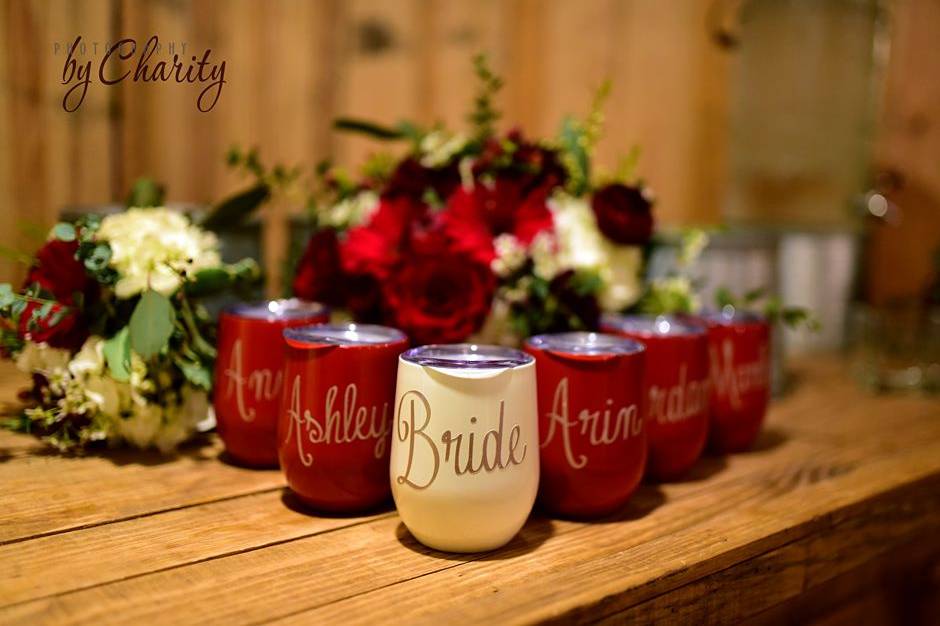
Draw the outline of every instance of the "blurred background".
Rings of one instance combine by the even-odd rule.
[[[656,192],[659,225],[721,227],[700,269],[707,290],[718,284],[772,285],[789,303],[814,307],[824,323],[822,333],[787,337],[793,351],[854,345],[873,353],[900,351],[902,377],[913,350],[935,360],[940,324],[937,314],[940,229],[940,0],[151,0],[1,0],[0,5],[0,242],[6,253],[0,264],[0,280],[19,280],[24,271],[14,257],[34,250],[42,239],[34,237],[65,211],[123,201],[134,179],[146,175],[166,185],[169,201],[207,205],[246,185],[245,178],[225,165],[225,152],[233,145],[258,147],[264,161],[311,168],[324,157],[354,167],[378,147],[365,138],[334,133],[330,123],[339,114],[393,123],[403,118],[461,128],[475,90],[470,58],[482,50],[507,83],[499,102],[506,125],[517,125],[533,136],[553,137],[564,113],[585,114],[595,90],[606,78],[613,82],[597,162],[610,170],[635,146],[641,147],[639,171]],[[197,85],[126,82],[106,88],[94,81],[77,113],[62,109],[65,50],[80,33],[87,47],[76,58],[98,62],[106,44],[128,36],[142,42],[156,33],[167,57],[171,43],[196,55],[211,47],[213,62],[226,61],[224,89],[211,113],[196,111]],[[283,200],[265,207],[258,235],[271,290],[276,289],[290,248],[291,218],[303,209]],[[904,331],[885,339],[885,328]]]

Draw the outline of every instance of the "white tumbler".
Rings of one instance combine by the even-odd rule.
[[[524,524],[532,508],[538,489],[539,463],[536,385],[534,359],[522,351],[501,347],[467,344],[421,346],[402,353],[399,362],[390,470],[393,497],[404,524],[418,541],[437,550],[457,552],[477,552],[495,549],[509,542]]]

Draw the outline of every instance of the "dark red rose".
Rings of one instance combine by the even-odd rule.
[[[460,185],[460,176],[457,164],[453,163],[442,167],[434,168],[425,167],[413,157],[408,157],[401,161],[393,172],[381,195],[388,199],[406,197],[416,202],[423,201],[427,191],[431,189],[443,202]]]
[[[88,331],[79,318],[76,310],[71,309],[60,303],[53,304],[47,314],[40,318],[33,320],[34,311],[38,310],[44,305],[32,302],[27,304],[19,319],[18,333],[23,339],[37,343],[47,343],[53,347],[77,351],[88,337]]]
[[[66,242],[56,239],[45,242],[36,255],[36,260],[26,276],[25,287],[37,283],[46,291],[54,295],[57,301],[67,304],[73,303],[75,292],[87,295],[96,289],[97,285],[88,275],[83,264],[75,256],[79,246],[77,241]]]
[[[518,129],[513,129],[506,135],[505,140],[494,138],[487,140],[473,168],[475,178],[487,175],[510,179],[518,186],[520,194],[524,196],[537,191],[547,196],[556,187],[563,186],[567,179],[567,172],[555,150],[527,141]]]
[[[644,194],[641,188],[628,186],[621,184],[610,184],[596,191],[592,199],[592,207],[600,230],[606,237],[619,244],[632,245],[644,245],[650,241],[653,229],[653,219],[650,202]]]
[[[345,306],[344,288],[345,284],[336,231],[330,228],[319,231],[312,235],[297,266],[293,286],[293,292],[298,297],[335,306]]]
[[[567,317],[560,326],[551,329],[551,331],[559,331],[570,330],[572,326],[570,321],[572,317],[577,318],[582,329],[595,330],[599,327],[600,313],[600,308],[596,298],[593,293],[586,293],[576,286],[576,274],[570,270],[557,275],[550,283],[549,290],[558,299],[561,309],[567,313]]]
[[[387,323],[404,330],[416,344],[460,342],[481,327],[490,311],[495,284],[494,278],[488,267],[465,255],[453,252],[446,252],[432,256],[416,255],[408,257],[384,285]]]

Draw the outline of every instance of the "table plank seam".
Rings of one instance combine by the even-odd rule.
[[[31,535],[4,540],[0,540],[0,546],[5,546],[42,538],[119,523],[126,522],[175,511],[184,510],[197,507],[276,491],[285,489],[283,485],[272,487],[200,501],[183,504],[176,506],[153,510],[133,515],[96,522],[92,522],[55,530],[47,531]]]
[[[395,512],[391,511],[370,518],[334,528],[325,529],[289,538],[277,540],[188,561],[148,571],[117,578],[87,586],[78,587],[61,592],[29,598],[0,606],[0,609],[7,609],[26,604],[87,591],[94,588],[107,586],[148,576],[252,552],[300,540],[343,530],[395,516]]]

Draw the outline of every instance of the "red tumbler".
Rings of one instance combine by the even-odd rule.
[[[282,387],[283,343],[282,332],[287,327],[308,325],[328,321],[329,309],[321,304],[294,299],[237,304],[226,308],[220,316],[213,399],[219,433],[229,454],[237,462],[251,466],[277,467],[276,427]]]
[[[601,321],[602,329],[638,340],[646,346],[646,397],[649,452],[648,472],[654,479],[666,481],[678,478],[690,469],[699,458],[705,446],[709,423],[708,339],[704,328],[672,316],[605,316]]]
[[[723,312],[699,316],[708,329],[711,379],[711,422],[709,434],[709,447],[716,452],[727,453],[742,451],[751,447],[759,435],[769,403],[771,386],[770,348],[771,328],[766,319],[756,314],[729,309]]]
[[[394,410],[398,357],[408,346],[407,338],[401,331],[383,326],[351,324],[331,324],[285,330],[286,350],[283,400],[278,422],[278,446],[280,463],[290,488],[302,501],[316,509],[333,512],[350,512],[371,508],[390,498],[389,467],[389,443]]]
[[[643,413],[645,349],[640,343],[612,335],[584,331],[534,336],[525,342],[525,349],[535,357],[537,377],[541,468],[539,498],[542,506],[551,512],[565,516],[585,518],[606,515],[625,504],[642,479],[647,455],[647,444]]]

